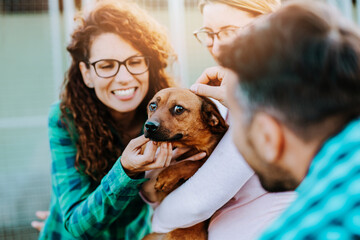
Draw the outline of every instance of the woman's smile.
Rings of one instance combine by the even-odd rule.
[[[136,93],[137,87],[130,87],[132,88],[128,88],[113,90],[112,92],[116,97],[118,99],[123,101],[130,100],[134,97]]]

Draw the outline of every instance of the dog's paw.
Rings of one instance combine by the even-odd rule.
[[[176,188],[181,182],[181,176],[179,176],[175,173],[171,173],[173,172],[170,167],[170,169],[166,169],[159,174],[157,178],[157,180],[155,184],[155,188],[157,191],[166,192],[166,193],[170,192]]]
[[[161,240],[163,239],[165,234],[157,233],[152,233],[147,235],[141,240]]]
[[[155,190],[163,192],[168,193],[175,189],[179,186],[185,181],[189,178],[200,168],[203,163],[202,161],[184,161],[177,163],[166,168],[158,175],[157,180],[155,184]]]

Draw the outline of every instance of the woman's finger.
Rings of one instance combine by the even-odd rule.
[[[158,146],[158,143],[153,141],[151,141],[146,144],[146,147],[142,157],[141,156],[141,160],[146,164],[149,164],[154,162],[156,159],[155,157]]]
[[[148,167],[156,168],[160,168],[164,167],[165,163],[167,159],[168,151],[167,143],[166,142],[162,142],[160,145],[160,150],[154,162]]]
[[[36,211],[35,213],[36,217],[42,220],[46,220],[50,213],[50,211]]]
[[[34,221],[32,221],[31,224],[32,227],[36,229],[40,232],[44,226],[44,222]]]
[[[224,86],[210,86],[202,84],[195,84],[191,86],[190,90],[196,94],[198,95],[212,98],[218,101],[226,107],[228,106],[226,96],[226,87]]]
[[[208,84],[210,81],[217,80],[221,82],[224,77],[225,72],[224,68],[218,66],[214,66],[206,69],[204,71],[200,76],[195,82],[196,83]]]
[[[190,90],[196,94],[201,96],[210,97],[220,101],[223,97],[219,90],[221,88],[218,86],[211,86],[203,84],[195,84],[191,86]]]
[[[167,158],[165,163],[165,167],[168,167],[170,165],[172,158],[172,144],[170,143],[168,143],[168,147],[167,151],[168,153]]]
[[[165,167],[166,163],[168,159],[168,156],[172,154],[172,152],[170,148],[169,147],[169,143],[167,142],[163,142],[160,149],[159,158],[156,160],[158,163],[157,167],[158,166],[162,168]]]
[[[146,136],[142,135],[138,137],[133,139],[129,142],[128,147],[133,148],[131,149],[136,150],[140,148],[145,144],[151,140],[149,138],[145,138],[145,137]]]
[[[172,157],[173,159],[177,159],[179,157],[183,154],[189,151],[191,149],[189,148],[182,148],[182,147],[180,148],[179,147],[175,148],[172,152]]]
[[[199,153],[198,153],[183,160],[181,161],[187,161],[185,160],[191,161],[195,161],[200,160],[206,157],[207,153],[206,155],[206,152],[201,152]]]

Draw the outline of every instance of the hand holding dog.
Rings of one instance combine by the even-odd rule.
[[[145,178],[150,178],[148,179],[150,180],[142,184],[141,191],[142,195],[148,202],[153,203],[160,201],[159,197],[155,188],[156,180],[159,174],[163,169],[156,169],[158,170],[154,170],[148,171],[147,170]],[[190,150],[190,148],[175,148],[172,152],[172,159],[176,159],[182,155]],[[200,160],[207,156],[205,152],[201,152],[183,160],[181,161],[195,161]],[[176,163],[176,161],[171,161],[171,165],[172,164]]]
[[[217,100],[221,103],[226,107],[228,107],[226,96],[226,87],[228,80],[229,71],[222,67],[218,66],[207,68],[190,88],[191,91],[199,95],[212,98]]]
[[[184,154],[191,150],[190,148],[186,148],[178,147],[174,149],[172,153],[172,159],[177,159]],[[203,159],[205,156],[206,158],[206,152],[200,152],[198,153],[193,155],[187,158],[182,160],[183,161],[189,160],[190,161],[195,161]]]
[[[140,173],[148,170],[157,169],[169,166],[172,158],[172,144],[167,142],[158,143],[150,140],[143,135],[130,141],[128,145],[125,149],[120,160],[123,167],[126,173],[131,177],[133,177]],[[142,149],[145,144],[147,146],[142,154]],[[158,154],[156,154],[159,147],[160,149]]]

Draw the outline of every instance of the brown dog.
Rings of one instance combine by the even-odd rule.
[[[170,141],[174,147],[186,147],[192,149],[180,158],[184,159],[196,153],[201,152],[206,152],[208,157],[209,156],[228,128],[228,126],[220,114],[216,106],[210,99],[196,95],[187,89],[177,88],[167,88],[158,92],[148,104],[148,119],[145,125],[145,136],[154,141]],[[175,189],[194,174],[202,165],[206,159],[197,161],[180,161],[168,167],[161,171],[156,180],[155,187],[159,202],[169,193]],[[166,234],[153,233],[145,237],[144,240],[165,239],[167,240],[174,239],[188,240],[207,239],[207,221],[189,228],[177,229]]]

